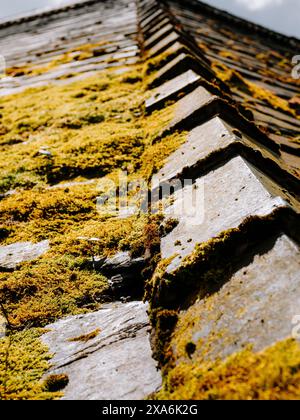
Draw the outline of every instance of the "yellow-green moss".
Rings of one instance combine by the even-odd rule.
[[[61,392],[50,392],[44,385],[42,378],[49,367],[49,362],[51,357],[46,346],[39,340],[44,330],[38,329],[32,329],[10,334],[7,337],[0,339],[0,400],[29,400],[27,399],[39,400],[57,399],[61,396]]]
[[[223,63],[215,62],[213,64],[213,68],[219,78],[229,84],[232,89],[238,89],[253,97],[253,99],[258,99],[263,101],[276,110],[280,110],[291,115],[296,118],[298,117],[294,109],[291,108],[289,102],[286,100],[281,98],[272,92],[254,83],[249,81],[242,77],[240,73],[235,70],[230,69]]]
[[[127,168],[129,164],[133,169],[137,169],[143,161],[141,157],[147,148],[172,118],[172,106],[145,118],[143,107],[145,95],[145,82],[140,82],[140,74],[143,70],[142,66],[133,66],[133,70],[124,75],[116,75],[110,71],[64,86],[49,86],[29,89],[22,93],[1,98],[0,103],[2,117],[0,121],[1,134],[0,141],[1,162],[0,167],[0,193],[17,187],[25,188],[72,179],[79,176],[90,177],[102,177],[117,168]],[[153,149],[152,156],[158,163],[157,146]]]
[[[146,215],[134,216],[125,220],[116,219],[99,222],[89,221],[80,229],[77,225],[71,226],[69,234],[62,234],[54,238],[49,252],[37,260],[22,264],[12,273],[0,272],[0,300],[5,303],[5,309],[10,315],[10,321],[15,327],[20,328],[26,326],[43,326],[67,314],[75,314],[98,309],[103,301],[109,294],[107,278],[94,271],[91,256],[108,256],[119,250],[128,250],[135,256],[141,256],[147,252],[152,254],[156,253],[159,247],[159,216],[150,216]],[[99,240],[92,243],[81,239],[81,237],[95,237]]]
[[[13,194],[0,196],[0,245],[6,245],[20,241],[37,242],[48,238],[51,249],[39,259],[19,265],[15,272],[0,272],[0,300],[9,319],[9,336],[0,340],[0,387],[1,399],[51,399],[60,397],[60,388],[69,382],[66,376],[51,375],[42,382],[41,378],[49,366],[50,355],[39,339],[43,330],[36,329],[68,314],[76,314],[98,309],[103,301],[111,299],[107,278],[95,271],[91,258],[97,256],[109,256],[120,250],[128,250],[135,256],[146,255],[150,261],[143,275],[149,277],[158,259],[160,215],[137,214],[124,220],[97,212],[96,199],[102,192],[100,186],[106,178],[118,182],[118,170],[128,171],[128,182],[142,179],[148,184],[154,173],[162,167],[165,159],[185,141],[186,133],[173,133],[162,138],[161,134],[173,117],[174,105],[146,116],[144,110],[144,101],[148,94],[147,86],[154,76],[153,71],[161,66],[166,57],[160,56],[154,62],[134,65],[126,73],[118,74],[111,69],[82,80],[62,85],[51,84],[41,87],[27,89],[21,93],[0,98],[0,195],[12,190]],[[12,68],[7,71],[12,76],[34,76],[54,70],[58,66],[74,60],[81,60],[102,54],[104,45],[87,44],[56,57],[46,65]],[[101,332],[97,330],[72,340],[88,341]],[[83,238],[98,238],[93,243]]]
[[[279,343],[258,353],[254,353],[250,348],[232,355],[223,361],[215,361],[199,362],[197,358],[178,363],[168,374],[164,382],[163,389],[155,395],[157,399],[187,400],[224,400],[228,399],[243,400],[298,400],[300,396],[300,348],[298,343],[291,339]]]
[[[153,276],[146,284],[146,298],[150,303],[150,314],[152,325],[155,331],[157,345],[156,352],[156,357],[164,371],[169,368],[170,352],[170,338],[173,331],[169,326],[166,332],[161,327],[160,314],[170,310],[173,320],[175,313],[190,306],[186,316],[180,317],[180,323],[175,327],[172,343],[176,342],[177,356],[186,353],[186,345],[192,342],[192,327],[199,317],[199,313],[193,314],[193,303],[211,296],[225,283],[230,279],[235,268],[239,264],[241,248],[246,253],[245,245],[250,248],[281,230],[283,221],[289,219],[289,210],[279,210],[273,214],[264,218],[256,217],[249,217],[238,227],[223,232],[218,236],[205,243],[196,244],[193,252],[183,260],[178,268],[170,273],[166,269],[174,257],[159,263]],[[207,305],[211,304],[208,300]]]
[[[163,165],[164,161],[186,138],[186,133],[177,133],[161,138],[160,134],[172,118],[174,106],[167,107],[148,116],[144,114],[144,101],[147,95],[148,76],[141,77],[148,65],[136,64],[129,71],[120,75],[111,70],[98,73],[94,76],[62,86],[52,85],[28,89],[21,93],[0,98],[0,194],[15,189],[15,194],[5,196],[0,202],[0,244],[5,245],[20,241],[40,241],[49,238],[51,250],[37,261],[21,264],[14,273],[0,273],[0,297],[5,304],[13,325],[18,328],[44,325],[66,314],[98,309],[108,292],[108,281],[94,271],[91,262],[93,256],[108,256],[119,250],[130,250],[133,255],[141,255],[150,247],[155,248],[156,223],[148,215],[138,214],[124,220],[97,213],[96,201],[99,194],[99,180],[108,179],[117,180],[117,170],[127,170],[129,182],[141,178],[149,182],[153,174]],[[93,243],[82,240],[82,237],[99,239]],[[82,182],[74,185],[64,186],[67,181]],[[56,189],[48,189],[53,184],[58,184]],[[94,183],[87,183],[93,177]]]
[[[11,324],[16,327],[33,326],[43,326],[56,319],[70,313],[79,313],[88,309],[98,309],[102,299],[102,295],[107,291],[108,287],[106,278],[93,271],[91,267],[87,267],[84,259],[56,255],[56,257],[51,258],[46,256],[36,261],[29,263],[24,263],[20,268],[11,273],[0,273],[0,300],[5,303],[5,308],[9,316]]]

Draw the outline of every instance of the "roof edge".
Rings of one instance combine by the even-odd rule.
[[[74,0],[74,2],[64,5],[66,6],[47,8],[41,9],[37,9],[34,11],[18,15],[14,18],[11,18],[0,20],[0,29],[3,29],[13,25],[32,21],[33,20],[39,18],[47,17],[53,15],[57,13],[64,12],[75,9],[79,9],[88,5],[97,4],[99,0]],[[100,0],[105,2],[107,0]]]

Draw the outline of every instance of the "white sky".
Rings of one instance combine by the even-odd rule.
[[[300,38],[300,0],[203,0],[209,4],[215,6],[249,20],[254,21],[262,25],[283,33]],[[74,0],[0,0],[0,19],[2,18],[37,9],[62,5],[67,3],[74,2]]]
[[[247,9],[252,10],[259,10],[274,6],[275,5],[282,5],[284,2],[284,0],[250,0],[252,1],[246,0],[234,0],[238,3],[245,6]]]
[[[300,39],[300,0],[204,0],[206,3],[228,11],[236,15],[251,21],[256,22],[264,26],[279,32],[292,36],[294,36]]]

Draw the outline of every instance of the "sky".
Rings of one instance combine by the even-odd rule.
[[[300,0],[207,0],[204,2],[230,12],[245,19],[253,21],[277,31],[292,36],[297,36],[300,40]],[[53,7],[73,2],[75,0],[0,0],[0,20],[8,16],[11,17],[17,14],[30,11],[34,9],[38,9],[48,7]]]

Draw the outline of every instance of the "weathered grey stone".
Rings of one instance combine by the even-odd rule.
[[[205,170],[206,166],[213,163],[215,165],[228,159],[228,156],[237,153],[237,148],[231,147],[239,143],[247,147],[243,149],[246,154],[246,150],[259,151],[260,155],[269,160],[276,161],[276,157],[266,148],[253,139],[238,130],[233,128],[219,117],[215,117],[208,121],[198,126],[189,132],[186,142],[170,155],[162,169],[152,177],[152,189],[155,190],[160,185],[171,180],[188,176],[199,169]]]
[[[151,356],[151,352],[148,331],[147,305],[140,302],[131,302],[126,304],[111,304],[104,306],[102,310],[91,314],[69,317],[46,327],[46,328],[52,330],[43,336],[43,340],[49,347],[54,356],[52,360],[53,367],[49,373],[66,373],[69,378],[69,383],[65,389],[64,399],[69,400],[122,400],[126,399],[131,400],[143,399],[149,394],[155,391],[161,384],[161,377]],[[85,342],[81,341],[72,341],[72,339],[99,330],[99,335]]]
[[[219,291],[208,298],[197,302],[187,312],[197,313],[199,320],[192,329],[192,341],[202,343],[200,349],[207,358],[225,357],[244,348],[248,345],[253,346],[253,351],[259,351],[281,340],[291,337],[295,317],[300,315],[300,297],[299,293],[300,287],[300,247],[286,236],[282,235],[265,243],[264,243],[255,255],[250,256],[250,261],[244,262],[244,266],[234,273],[231,279],[221,287]]]
[[[179,100],[175,109],[175,114],[173,119],[170,124],[169,128],[175,128],[180,123],[184,121],[188,118],[193,118],[193,114],[201,108],[208,105],[219,97],[213,95],[209,92],[204,88],[204,87],[200,86],[183,98]]]
[[[150,12],[154,6],[157,6],[157,1],[155,0],[141,0],[137,5],[141,14],[141,18],[143,19],[144,18],[144,14],[148,14],[150,9]]]
[[[124,251],[126,252],[119,252],[114,256],[105,260],[105,262],[102,266],[102,269],[106,269],[112,271],[114,271],[124,267],[128,266],[132,260],[129,251]]]
[[[77,181],[62,183],[53,185],[49,187],[46,188],[50,190],[55,189],[64,189],[74,187],[74,186],[89,185],[96,183],[99,180],[97,179],[90,179],[92,180],[81,181]]]
[[[138,4],[137,5],[138,8],[140,21],[143,21],[151,15],[153,14],[153,12],[157,10],[158,5],[156,1],[151,1],[151,0],[148,2],[141,2]]]
[[[41,148],[38,153],[41,155],[49,157],[52,157],[52,153],[49,149],[45,148]]]
[[[147,263],[143,257],[136,258],[132,258],[129,252],[119,252],[113,257],[97,263],[94,262],[96,268],[109,278],[109,283],[112,291],[115,298],[126,297],[132,297],[137,298],[143,295],[143,279],[141,273]]]
[[[151,15],[141,21],[140,24],[143,29],[147,27],[150,23],[151,22],[155,19],[156,19],[162,15],[164,15],[163,10],[161,8],[157,8]]]
[[[149,58],[153,57],[160,54],[175,44],[175,42],[180,40],[180,36],[174,31],[160,41],[151,48],[149,49],[147,53]]]
[[[215,77],[206,61],[198,56],[196,58],[194,54],[188,46],[180,41],[178,41],[171,45],[165,50],[165,54],[168,58],[167,63],[164,59],[164,63],[163,67],[158,70],[155,76],[155,79],[151,82],[150,87],[156,87],[167,81],[172,79],[176,77],[189,70],[192,70],[207,80],[215,79]]]
[[[30,242],[20,242],[5,246],[0,246],[0,269],[11,270],[16,268],[18,264],[26,261],[30,261],[38,258],[49,250],[49,240],[44,240],[44,241],[34,244]]]
[[[188,135],[186,142],[173,153],[170,155],[162,169],[152,177],[152,188],[154,189],[164,182],[179,177],[185,168],[192,167],[198,162],[206,158],[213,153],[220,149],[224,149],[237,140],[242,140],[234,134],[228,125],[217,116],[209,121],[191,130]]]
[[[5,194],[0,194],[0,200],[1,200],[9,196],[13,195],[17,193],[17,190],[10,190],[4,193]]]
[[[0,339],[4,337],[5,337],[6,333],[7,321],[5,317],[0,308]]]
[[[144,46],[146,49],[151,48],[154,44],[158,42],[164,37],[168,35],[173,29],[173,25],[169,24],[167,24],[155,33],[145,40],[144,45]]]
[[[201,78],[193,70],[189,70],[162,85],[153,91],[152,96],[146,100],[146,108],[147,112],[151,112],[152,110],[160,107],[168,100],[172,99],[178,93],[182,94],[186,92],[190,91],[194,89]]]
[[[162,134],[166,134],[170,131],[179,130],[190,130],[204,123],[218,114],[225,120],[241,131],[246,132],[253,139],[279,156],[279,147],[251,121],[253,114],[235,106],[228,101],[216,94],[211,94],[204,86],[200,86],[176,102],[175,115],[168,128],[164,130]]]
[[[287,204],[282,198],[278,197],[279,191],[277,185],[249,164],[239,156],[232,159],[222,166],[197,179],[195,183],[175,192],[172,198],[174,203],[164,209],[167,218],[176,218],[180,221],[175,229],[161,241],[162,258],[175,257],[166,270],[170,272],[179,266],[182,259],[193,251],[195,244],[205,242],[231,228],[237,228],[248,216],[264,216],[272,213],[275,208],[287,206]]]
[[[146,31],[144,31],[145,36],[147,36],[149,37],[157,32],[167,24],[171,21],[170,20],[167,16],[165,17],[157,23],[153,25]]]

